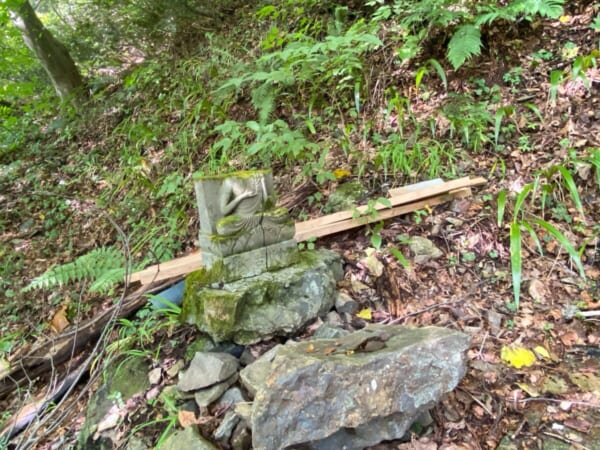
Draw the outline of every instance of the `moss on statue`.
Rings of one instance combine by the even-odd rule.
[[[217,180],[215,181],[223,180],[234,177],[239,178],[246,179],[254,177],[258,175],[265,176],[271,172],[269,169],[258,169],[254,170],[247,170],[218,174],[213,174],[209,175],[196,173],[192,176],[194,181],[209,180]]]

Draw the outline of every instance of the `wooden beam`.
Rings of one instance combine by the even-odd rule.
[[[130,278],[131,283],[132,282],[140,281],[142,285],[163,280],[192,272],[201,268],[202,266],[201,255],[201,251],[195,251],[188,255],[155,265],[149,267],[139,272],[133,273]]]
[[[434,206],[458,198],[470,195],[470,188],[464,188],[448,193],[439,195],[426,199],[378,211],[373,215],[362,216],[355,219],[349,218],[349,219],[322,224],[316,226],[310,221],[301,222],[296,224],[296,230],[295,239],[299,242],[312,238],[317,238],[358,227],[371,223],[416,211],[427,206]]]
[[[446,193],[455,190],[481,184],[487,181],[482,178],[471,179],[468,177],[432,185],[413,191],[406,187],[390,190],[388,197],[393,207]],[[310,222],[310,226],[317,227],[324,224],[329,224],[350,219],[358,213],[363,213],[368,210],[368,205],[362,205],[353,210],[346,210],[331,214],[307,221]],[[377,202],[373,207],[379,211],[389,208]]]

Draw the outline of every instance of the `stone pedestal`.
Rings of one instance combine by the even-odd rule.
[[[187,276],[181,317],[188,323],[194,323],[216,341],[231,340],[240,344],[252,343],[278,335],[295,333],[316,317],[324,315],[332,308],[337,294],[336,283],[342,278],[341,260],[336,253],[325,251],[311,251],[299,252],[294,238],[295,226],[285,208],[275,208],[276,204],[271,173],[267,171],[244,171],[221,176],[203,176],[195,178],[195,187],[198,203],[200,226],[199,240],[204,268]]]
[[[258,275],[223,284],[220,279],[218,270],[200,270],[189,275],[187,279],[182,312],[182,318],[186,323],[195,324],[202,331],[207,333],[217,342],[229,340],[244,345],[256,342],[279,335],[287,335],[298,331],[316,317],[325,315],[332,308],[337,296],[336,284],[344,276],[340,258],[336,253],[326,250],[298,252],[296,263],[278,270],[266,271]]]

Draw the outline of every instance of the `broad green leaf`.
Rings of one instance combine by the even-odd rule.
[[[537,247],[540,254],[541,255],[543,255],[543,248],[537,234],[533,228],[528,222],[524,221],[520,223],[529,233],[532,238],[536,244]]]
[[[376,202],[386,207],[387,208],[392,208],[392,204],[390,200],[390,199],[383,197],[379,197]]]
[[[515,221],[521,210],[522,205],[530,192],[531,192],[533,186],[532,184],[528,184],[523,187],[523,188],[521,192],[516,196],[514,210],[514,215]]]
[[[415,90],[418,91],[420,87],[422,80],[423,76],[428,72],[426,66],[422,66],[422,67],[418,69],[415,75]]]
[[[584,268],[580,258],[579,254],[568,239],[556,228],[549,223],[540,219],[534,218],[530,220],[545,230],[555,238],[568,253],[571,258],[577,267],[579,271],[580,276],[584,279],[586,279]]]
[[[558,164],[557,168],[559,172],[560,172],[572,199],[578,211],[581,215],[582,219],[585,220],[583,208],[579,195],[577,187],[575,182],[570,172],[563,166]]]
[[[402,266],[407,269],[410,267],[410,263],[408,259],[404,256],[402,252],[397,249],[393,247],[389,248],[391,254],[395,257]]]
[[[521,235],[520,224],[519,222],[512,222],[510,228],[510,250],[511,268],[513,287],[513,306],[515,311],[518,310],[520,299],[520,292],[522,273]]]
[[[525,106],[532,110],[536,116],[537,116],[541,123],[544,123],[544,118],[542,114],[535,104],[528,102],[523,104]]]
[[[497,201],[498,201],[497,222],[498,227],[500,227],[502,223],[506,204],[507,190],[502,189],[498,194]]]
[[[435,69],[438,75],[442,81],[444,86],[444,90],[448,91],[447,90],[447,80],[445,72],[443,68],[439,62],[434,59],[430,59],[426,62],[429,64]]]

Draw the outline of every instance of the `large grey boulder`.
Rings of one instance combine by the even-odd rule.
[[[253,436],[253,448],[267,450],[290,449],[301,444],[305,448],[324,450],[359,449],[384,441],[401,438],[420,415],[440,400],[441,396],[455,388],[465,373],[465,352],[469,344],[469,336],[459,332],[437,327],[417,328],[394,326],[371,325],[362,330],[336,339],[324,339],[278,346],[241,371],[240,378],[249,392],[255,394],[250,419]]]

